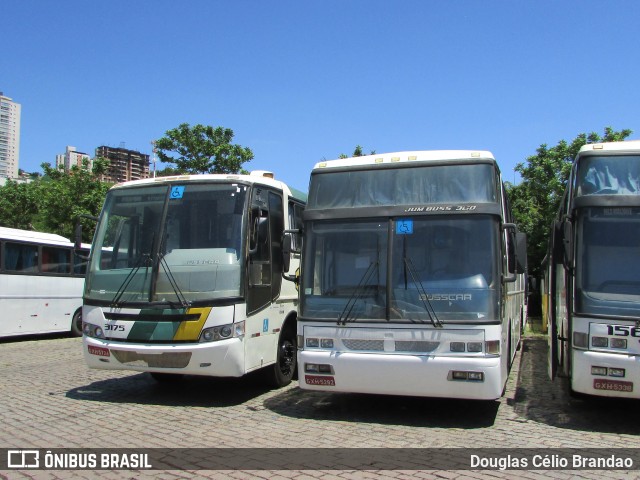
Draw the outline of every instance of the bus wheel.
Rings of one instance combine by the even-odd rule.
[[[267,370],[268,374],[268,383],[273,387],[278,388],[286,386],[292,381],[296,367],[296,354],[295,335],[291,329],[282,332],[278,345],[277,360],[275,364]]]
[[[151,377],[157,382],[161,384],[166,384],[179,382],[183,380],[183,375],[181,374],[159,373],[157,372],[150,372]]]
[[[71,327],[71,332],[73,336],[80,337],[83,335],[82,324],[82,310],[78,309],[75,313],[72,320]]]

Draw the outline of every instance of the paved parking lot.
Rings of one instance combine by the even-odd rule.
[[[190,378],[176,386],[159,386],[147,374],[90,370],[84,365],[80,338],[44,338],[0,341],[0,372],[2,384],[0,399],[0,448],[282,448],[499,448],[529,448],[544,454],[553,452],[552,448],[592,449],[640,448],[640,412],[637,402],[616,400],[574,400],[568,396],[563,381],[550,382],[546,375],[546,341],[543,336],[528,334],[514,365],[504,398],[499,403],[326,393],[301,391],[295,383],[284,389],[271,391],[261,386],[254,374],[241,379]],[[1,471],[0,478],[182,478],[435,478],[638,478],[639,471],[564,471],[428,470],[345,471],[330,469],[326,470],[140,471]]]

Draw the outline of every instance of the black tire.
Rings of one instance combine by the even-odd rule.
[[[267,379],[268,384],[274,388],[280,388],[290,384],[295,374],[297,359],[296,342],[295,333],[291,328],[281,333],[278,345],[277,359],[275,364],[266,369]]]
[[[71,328],[71,333],[73,336],[80,337],[83,335],[82,322],[82,310],[80,307],[74,314],[72,319]]]
[[[150,372],[151,377],[157,382],[161,384],[170,384],[180,382],[183,380],[184,376],[181,374],[174,374],[166,373]]]

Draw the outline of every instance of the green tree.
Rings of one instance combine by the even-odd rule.
[[[165,168],[156,172],[156,177],[163,177],[179,175],[183,173],[179,169],[171,167],[167,167]]]
[[[254,155],[251,149],[235,144],[231,144],[234,134],[232,130],[221,127],[206,126],[199,124],[192,127],[187,123],[182,123],[176,128],[165,132],[165,136],[155,142],[158,156],[161,162],[175,164],[179,173],[240,173],[243,164],[252,160]]]
[[[27,230],[36,229],[37,217],[39,210],[38,201],[37,186],[32,183],[25,183],[8,180],[6,184],[0,188],[0,226]]]
[[[83,162],[83,167],[73,166],[69,172],[51,167],[49,163],[43,163],[42,166],[45,176],[39,185],[39,201],[40,214],[37,222],[40,230],[59,234],[67,238],[72,239],[74,235],[75,224],[79,220],[84,224],[83,233],[83,242],[90,242],[95,223],[90,221],[83,221],[80,216],[85,215],[97,216],[100,212],[107,192],[112,184],[99,181],[100,175],[104,174],[109,164],[108,160],[99,158],[93,161],[93,167],[89,170],[88,161]]]
[[[507,190],[519,229],[527,234],[529,272],[536,277],[541,277],[541,265],[546,253],[549,230],[560,204],[574,159],[580,148],[586,144],[624,140],[631,134],[631,130],[614,131],[611,127],[605,127],[603,137],[595,132],[580,134],[570,142],[563,140],[553,147],[543,144],[538,148],[535,155],[529,156],[525,162],[516,164],[515,171],[519,173],[522,179],[521,183],[515,186],[507,183]]]
[[[350,157],[356,157],[368,155],[373,155],[376,153],[374,149],[368,154],[363,153],[363,147],[359,145],[356,145],[356,146],[353,153]],[[349,158],[349,156],[345,154],[340,154],[338,158],[342,159]]]

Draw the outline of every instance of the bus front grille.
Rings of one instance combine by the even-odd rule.
[[[350,350],[361,351],[384,351],[384,340],[372,340],[350,339],[343,339],[342,342],[345,347]]]
[[[438,348],[440,342],[432,341],[395,341],[395,352],[427,353],[432,352]]]

